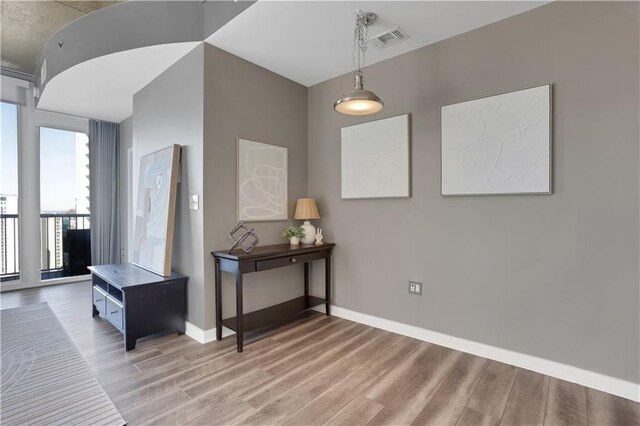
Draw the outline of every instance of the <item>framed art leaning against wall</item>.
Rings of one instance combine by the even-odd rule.
[[[133,250],[133,264],[160,275],[167,276],[171,275],[174,226],[178,181],[180,169],[180,144],[169,147],[146,155],[141,158],[138,187]]]
[[[551,126],[552,122],[551,97],[551,84],[443,106],[441,110],[441,192],[443,196],[460,195],[552,194],[551,164]]]

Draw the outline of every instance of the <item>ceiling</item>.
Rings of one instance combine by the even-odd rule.
[[[370,29],[371,37],[399,25],[409,35],[409,39],[381,50],[371,46],[367,53],[368,65],[529,10],[547,2],[509,1],[483,2],[377,1],[297,1],[279,2],[260,0],[209,37],[206,41],[234,54],[307,86],[321,82],[352,70],[351,54],[354,14],[356,8],[377,13],[379,18]],[[121,121],[132,114],[133,95],[199,43],[190,42],[161,45],[121,52],[96,58],[77,65],[59,74],[50,81],[42,92],[37,108],[116,122]],[[2,1],[3,13],[7,2]],[[3,65],[6,51],[2,51]]]
[[[32,75],[35,73],[40,56],[47,41],[58,30],[74,20],[96,10],[122,2],[120,1],[10,1],[1,0],[0,5],[0,48],[2,52],[1,63],[2,67]]]
[[[261,0],[239,15],[211,36],[206,41],[222,49],[307,86],[313,85],[352,70],[352,43],[355,9],[378,13],[378,18],[369,31],[370,37],[399,26],[409,35],[409,39],[381,50],[370,45],[367,54],[367,64],[378,62],[526,11],[547,3],[547,1],[497,1],[493,2],[475,1],[306,1],[288,2]]]
[[[79,64],[55,76],[47,85],[38,103],[38,109],[48,110],[114,122],[120,122],[133,114],[133,95],[201,42],[186,42],[159,45],[125,51],[96,58]]]

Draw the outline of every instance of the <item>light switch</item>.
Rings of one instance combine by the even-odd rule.
[[[199,196],[197,195],[191,195],[189,205],[189,209],[192,210],[198,210],[199,208]]]

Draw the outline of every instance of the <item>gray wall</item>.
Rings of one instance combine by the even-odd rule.
[[[288,150],[288,179],[289,217],[293,217],[296,199],[307,194],[307,88],[274,73],[205,43],[204,50],[205,77],[204,84],[204,156],[205,160],[204,179],[204,246],[205,260],[204,267],[206,287],[205,304],[211,308],[206,311],[205,324],[207,329],[214,328],[214,291],[213,284],[214,262],[210,255],[211,250],[228,248],[231,244],[227,234],[237,221],[236,180],[237,176],[236,157],[237,137],[275,145],[286,146]],[[245,311],[251,311],[301,295],[303,291],[302,281],[303,273],[302,266],[245,275]],[[259,236],[261,245],[285,242],[280,235],[287,222],[272,222],[251,223]],[[225,318],[235,312],[233,279],[228,274],[224,274],[223,310]]]
[[[205,287],[203,264],[203,210],[193,211],[188,208],[189,194],[203,194],[203,94],[203,48],[202,43],[182,58],[135,95],[133,101],[133,146],[134,150],[133,167],[134,201],[136,197],[140,159],[144,155],[175,144],[182,145],[182,166],[178,191],[174,237],[174,244],[172,266],[173,270],[189,276],[188,291],[188,321],[204,329],[205,303],[203,296]]]
[[[131,116],[119,123],[120,136],[119,165],[119,187],[120,209],[119,215],[120,233],[120,256],[121,262],[127,262],[129,258],[129,238],[131,233],[129,231],[129,216],[128,205],[129,201],[128,196],[131,183],[128,178],[128,151],[133,145],[133,117]]]
[[[236,140],[238,136],[254,140],[288,147],[290,217],[292,217],[296,199],[307,194],[307,88],[205,43],[193,50],[134,96],[133,146],[134,150],[134,193],[136,189],[140,156],[176,143],[183,145],[181,181],[179,185],[173,258],[173,269],[189,276],[188,321],[203,329],[208,330],[215,327],[214,269],[210,251],[229,247],[228,231],[236,222]],[[302,267],[296,267],[294,271],[268,271],[258,277],[246,276],[245,311],[252,311],[302,294]],[[280,234],[288,221],[251,224],[259,235],[261,244],[282,242]],[[225,275],[223,310],[227,317],[235,312],[233,281]],[[188,210],[188,194],[201,195],[199,212]]]
[[[639,3],[554,3],[366,68],[366,85],[386,102],[382,113],[372,117],[345,117],[332,111],[334,100],[352,84],[348,74],[309,88],[308,195],[317,198],[327,240],[336,241],[333,304],[349,309],[560,362],[640,383],[639,272]],[[505,196],[441,198],[440,194],[440,105],[552,82],[554,86],[554,194],[549,196]],[[412,113],[412,199],[340,201],[340,127],[403,113]],[[423,281],[423,297],[407,295],[407,280]]]

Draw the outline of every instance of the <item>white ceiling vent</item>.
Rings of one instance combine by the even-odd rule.
[[[405,40],[409,38],[408,34],[398,27],[389,30],[375,36],[370,39],[373,43],[376,48],[384,48],[396,44]]]

